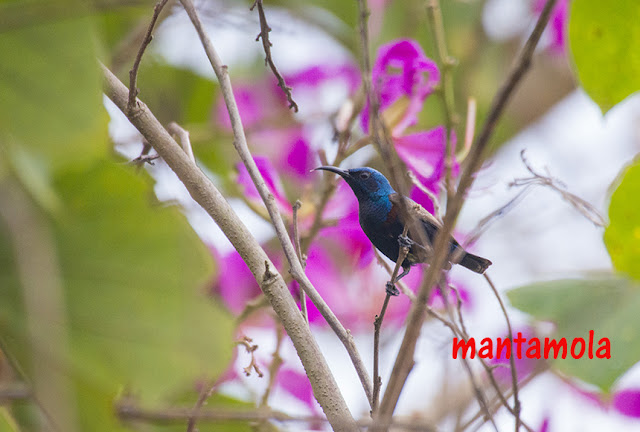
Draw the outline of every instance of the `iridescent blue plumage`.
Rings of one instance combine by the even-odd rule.
[[[394,190],[384,175],[374,169],[366,167],[346,170],[329,166],[324,166],[316,169],[330,171],[340,175],[349,185],[358,199],[359,205],[359,218],[361,227],[374,246],[395,263],[399,257],[400,245],[399,241],[407,241],[410,247],[409,252],[402,265],[404,271],[388,287],[388,292],[393,295],[398,295],[398,290],[392,285],[408,273],[412,265],[425,262],[430,256],[430,251],[440,224],[434,217],[418,204],[406,197],[403,197]],[[466,252],[455,239],[451,238],[449,259],[457,259],[459,264],[477,273],[484,273],[491,261]],[[401,209],[401,200],[405,201],[407,211],[420,222],[429,245],[421,245],[418,241],[419,236],[409,230],[408,239],[401,239],[404,228],[404,222]]]

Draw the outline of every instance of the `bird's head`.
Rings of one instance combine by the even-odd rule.
[[[342,177],[352,189],[358,199],[377,199],[381,197],[387,196],[395,192],[386,177],[378,171],[370,167],[355,168],[346,170],[331,166],[320,166],[314,170],[324,170],[336,173]]]

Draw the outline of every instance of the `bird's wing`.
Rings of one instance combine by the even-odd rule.
[[[407,197],[403,197],[399,193],[395,193],[388,196],[392,203],[400,207],[400,213],[402,208],[401,199],[404,198],[405,205],[409,214],[421,221],[431,224],[437,228],[441,228],[441,223],[430,213],[419,204]],[[400,214],[401,220],[402,218],[402,214]]]

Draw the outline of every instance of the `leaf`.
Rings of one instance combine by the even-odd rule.
[[[99,73],[94,44],[95,32],[90,18],[70,18],[53,21],[37,14],[37,5],[31,1],[13,1],[8,4],[13,11],[20,10],[20,4],[34,9],[34,16],[27,15],[29,20],[0,34],[0,58],[4,59],[0,69],[0,141],[9,137],[30,149],[32,154],[48,164],[53,169],[70,164],[89,161],[105,153],[107,119],[102,106],[101,78]],[[64,4],[69,11],[80,10],[87,6],[67,0]],[[52,1],[51,10],[59,13],[63,3]],[[48,2],[40,2],[43,7]]]
[[[609,218],[610,222],[604,233],[604,240],[615,268],[619,271],[627,274],[636,280],[640,280],[640,233],[640,213],[638,212],[637,201],[640,194],[640,164],[637,163],[624,169],[621,182],[612,195],[609,207]]]
[[[640,20],[640,3],[636,0],[619,0],[614,3],[597,0],[574,0],[571,6],[569,29],[570,46],[576,71],[582,86],[603,111],[607,111],[633,93],[640,90],[640,83],[637,78],[640,74],[640,28],[637,24]]]
[[[152,199],[150,184],[127,167],[118,166],[112,162],[101,161],[88,170],[67,170],[56,177],[54,185],[62,204],[61,216],[50,223],[63,286],[70,353],[49,359],[52,364],[60,364],[59,373],[72,376],[81,430],[104,431],[118,430],[122,427],[114,416],[112,404],[118,393],[127,388],[143,400],[153,403],[167,399],[176,389],[191,385],[199,378],[215,376],[225,368],[231,356],[232,342],[232,318],[207,296],[206,284],[211,274],[211,256],[176,207],[163,207]],[[34,342],[26,336],[23,297],[15,269],[17,260],[0,229],[0,332],[3,347],[15,358],[30,380],[37,378],[32,375],[31,362],[38,353],[27,348]],[[61,326],[56,322],[46,322],[54,330]]]
[[[640,359],[640,338],[636,329],[640,327],[640,286],[628,280],[611,277],[592,279],[559,280],[539,283],[511,290],[506,294],[513,306],[531,315],[538,320],[552,322],[557,326],[551,337],[555,339],[566,338],[570,349],[573,338],[581,337],[588,343],[590,330],[594,331],[593,360],[587,357],[589,347],[582,358],[574,359],[568,349],[567,358],[550,359],[553,366],[563,373],[596,385],[605,392],[609,392],[614,382]],[[600,359],[596,357],[596,351],[602,338],[608,338],[611,344],[610,359]]]

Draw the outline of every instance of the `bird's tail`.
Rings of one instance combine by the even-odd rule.
[[[492,263],[491,261],[485,258],[475,255],[469,253],[465,253],[459,264],[476,273],[483,274],[486,270]]]

